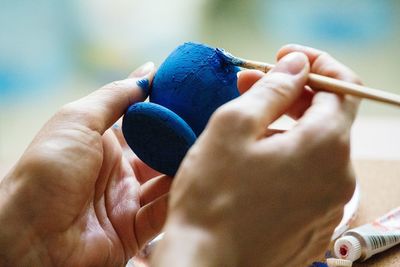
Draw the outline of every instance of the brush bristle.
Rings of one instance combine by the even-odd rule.
[[[230,53],[226,51],[225,50],[220,48],[216,48],[216,52],[225,62],[236,66],[240,66],[244,63],[241,59],[234,56]]]

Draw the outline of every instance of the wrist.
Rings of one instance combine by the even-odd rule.
[[[282,238],[282,240],[276,237],[276,233],[268,232],[258,232],[253,228],[249,234],[249,229],[239,229],[234,226],[230,226],[227,220],[222,219],[220,224],[208,224],[203,222],[200,224],[194,222],[184,214],[177,215],[177,212],[170,212],[169,217],[164,229],[165,234],[163,238],[157,246],[155,252],[152,256],[152,266],[162,267],[167,266],[174,266],[178,267],[189,266],[233,266],[287,266],[298,260],[294,255],[301,250],[293,240],[298,240],[298,243],[303,243],[304,239],[309,241],[310,237],[303,238],[298,236],[291,238]],[[296,253],[287,253],[287,249]],[[259,236],[256,239],[254,235]]]
[[[232,246],[231,236],[217,229],[209,228],[191,223],[185,220],[183,216],[171,214],[165,227],[165,234],[162,241],[158,244],[152,259],[152,266],[174,266],[178,267],[185,266],[239,266],[236,255]]]
[[[38,264],[39,265],[43,265],[43,263],[40,259],[43,253],[40,253],[41,249],[40,240],[31,226],[27,224],[24,214],[18,207],[18,201],[21,197],[21,193],[19,181],[10,174],[3,179],[0,183],[0,256],[0,266],[25,266]]]

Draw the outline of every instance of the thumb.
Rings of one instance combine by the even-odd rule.
[[[59,113],[61,114],[61,120],[66,120],[78,123],[102,134],[115,122],[120,118],[128,107],[133,103],[143,101],[147,98],[149,91],[150,85],[154,76],[155,68],[153,62],[148,62],[140,67],[131,74],[127,79],[116,81],[106,85],[85,97],[64,106]]]
[[[276,65],[260,82],[255,84],[251,89],[253,92],[253,98],[256,98],[259,91],[263,90],[263,97],[259,100],[263,103],[264,113],[261,109],[259,113],[265,115],[259,118],[264,127],[270,124],[285,113],[294,103],[299,97],[303,91],[307,80],[310,67],[307,57],[302,53],[295,52],[283,57]]]
[[[240,135],[256,135],[257,137],[264,134],[265,128],[286,112],[301,94],[308,77],[309,67],[309,63],[307,58],[304,54],[296,52],[283,57],[277,64],[275,68],[269,72],[256,82],[246,93],[225,105],[220,110],[220,114],[226,114],[228,119],[232,120],[232,114],[234,114],[234,120],[243,125],[239,128],[235,127],[234,131],[226,129],[231,132],[235,132]],[[230,127],[225,124],[225,129]]]

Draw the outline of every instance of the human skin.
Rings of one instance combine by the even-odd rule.
[[[250,71],[241,73],[238,84],[243,96],[218,110],[205,131],[184,161],[174,184],[166,237],[155,256],[154,265],[165,266],[296,266],[313,258],[323,250],[331,233],[341,216],[341,208],[352,193],[354,183],[349,158],[349,130],[356,112],[357,100],[326,93],[314,93],[303,88],[308,67],[304,55],[301,62],[306,65],[299,75],[292,75],[298,64],[298,54],[285,59],[271,75]],[[144,100],[145,96],[137,84],[138,79],[153,79],[154,67],[150,64],[134,72],[129,79],[110,84],[82,99],[65,106],[44,126],[15,166],[0,183],[0,266],[121,266],[161,229],[166,216],[167,194],[172,179],[155,172],[138,160],[127,146],[118,127],[109,129],[131,103]],[[359,81],[352,72],[326,54],[310,48],[287,46],[280,51],[279,58],[291,52],[299,50],[307,55],[313,72],[354,82]],[[276,134],[272,131],[265,131],[265,127],[285,112],[299,119],[297,126],[289,132]]]
[[[326,92],[315,92],[305,87],[308,72],[312,72],[355,83],[361,82],[353,72],[326,53],[312,48],[296,45],[288,45],[279,50],[277,57],[279,61],[275,69],[266,75],[256,71],[243,71],[239,77],[238,86],[243,95],[218,109],[212,116],[206,129],[185,157],[171,187],[168,216],[164,238],[157,247],[152,259],[152,266],[306,266],[323,255],[335,227],[341,219],[344,204],[348,201],[354,190],[355,181],[350,159],[350,129],[356,114],[359,100],[350,96],[341,96]],[[298,124],[286,132],[266,130],[269,125],[285,113],[296,119]]]
[[[129,105],[135,102],[142,101],[147,97],[144,91],[137,85],[137,81],[144,79],[151,81],[154,74],[154,63],[149,63],[132,73],[128,79],[112,83],[75,102],[65,105],[47,122],[34,139],[18,162],[2,181],[0,185],[0,266],[123,266],[149,240],[159,232],[165,220],[167,196],[171,178],[160,174],[149,168],[137,158],[126,144],[119,127],[110,127],[118,120]]]

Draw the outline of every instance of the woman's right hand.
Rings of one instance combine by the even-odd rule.
[[[358,99],[326,92],[315,92],[305,88],[308,73],[312,72],[351,82],[359,82],[357,76],[350,70],[325,53],[311,48],[295,45],[282,47],[278,54],[279,61],[276,67],[267,74],[253,71],[243,71],[239,77],[238,85],[243,95],[218,109],[212,117],[206,129],[186,156],[173,183],[170,195],[169,216],[165,229],[166,233],[153,258],[156,266],[227,266],[304,266],[323,253],[327,247],[334,229],[341,219],[344,204],[348,201],[354,191],[354,176],[350,160],[350,130],[357,111]],[[265,129],[285,112],[299,121],[290,131],[274,133]]]

